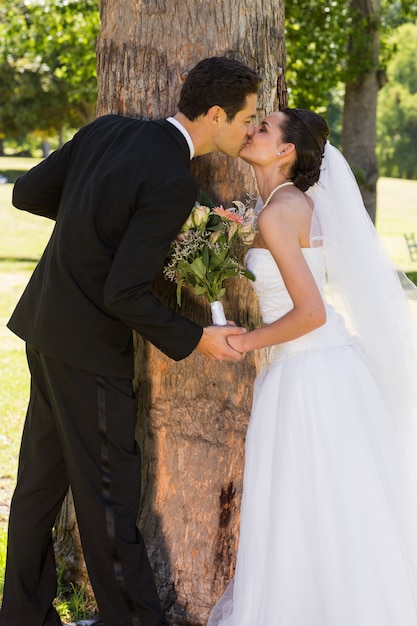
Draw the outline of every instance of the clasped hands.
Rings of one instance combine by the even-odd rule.
[[[228,322],[227,326],[216,326],[214,325],[203,328],[203,333],[197,348],[201,352],[205,355],[220,361],[241,361],[245,355],[240,345],[240,337],[248,331],[245,328],[239,327],[232,322]]]

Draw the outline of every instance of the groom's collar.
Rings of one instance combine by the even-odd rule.
[[[185,128],[179,121],[172,117],[167,117],[167,121],[174,125],[183,135],[187,142],[190,152],[190,160],[194,157],[195,151],[194,145],[191,137],[187,130]]]

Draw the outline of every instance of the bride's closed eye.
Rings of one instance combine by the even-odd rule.
[[[268,132],[268,123],[264,121],[263,121],[258,125],[257,130],[259,132]]]

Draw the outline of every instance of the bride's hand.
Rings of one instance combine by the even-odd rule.
[[[233,334],[228,334],[226,338],[226,340],[229,346],[233,349],[240,353],[243,357],[245,354],[242,344],[242,337],[241,335]]]
[[[198,350],[207,356],[221,361],[225,360],[230,361],[240,361],[243,357],[242,353],[232,347],[228,340],[232,336],[237,336],[246,333],[246,329],[234,325],[220,326],[213,325],[203,328],[203,334],[197,347]]]

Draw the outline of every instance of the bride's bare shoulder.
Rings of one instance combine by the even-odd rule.
[[[297,188],[293,187],[284,190],[278,195],[271,200],[267,207],[262,210],[258,218],[258,224],[260,227],[263,223],[266,227],[276,222],[295,222],[307,220],[311,220],[311,216],[313,208],[313,204],[310,198],[303,192]]]
[[[310,198],[301,191],[297,189],[291,190],[277,198],[266,207],[262,211],[258,219],[258,229],[261,236],[265,241],[271,241],[271,236],[275,241],[285,239],[297,241],[301,247],[309,247],[311,223],[313,211],[313,204]]]

